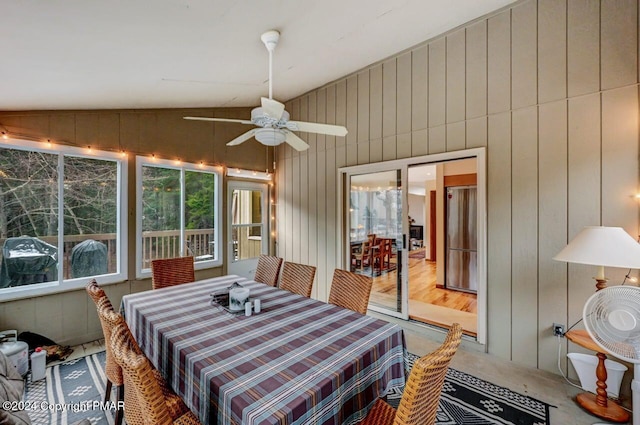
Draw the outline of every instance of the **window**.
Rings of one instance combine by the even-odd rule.
[[[219,210],[221,191],[220,173],[213,167],[191,164],[176,164],[172,161],[137,157],[138,218],[137,271],[139,277],[146,277],[150,275],[151,260],[189,255],[194,257],[196,269],[218,266],[222,264],[220,252],[219,226],[220,216]]]
[[[126,187],[125,159],[111,152],[95,151],[89,152],[80,148],[64,147],[43,148],[41,143],[11,139],[0,144],[0,298],[4,300],[49,293],[85,286],[88,277],[96,277],[101,284],[125,280],[126,261],[121,248],[125,246],[126,226],[122,216],[126,210],[125,201],[121,188]]]

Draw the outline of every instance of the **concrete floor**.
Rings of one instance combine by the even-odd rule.
[[[561,376],[537,369],[527,368],[491,355],[466,349],[463,343],[452,361],[451,367],[473,375],[477,377],[555,406],[550,408],[550,425],[579,425],[606,424],[607,422],[589,414],[578,406],[573,399],[575,395],[582,391],[566,383]],[[420,356],[424,355],[438,347],[440,343],[433,340],[421,332],[405,328],[405,337],[408,351]],[[67,360],[85,356],[104,350],[104,341],[101,340],[75,346],[72,354]]]
[[[466,349],[462,345],[451,362],[451,367],[511,390],[531,397],[555,406],[550,408],[550,425],[577,425],[606,424],[606,422],[588,413],[578,406],[573,399],[581,390],[570,385],[559,375],[536,369],[520,366],[512,362],[503,360],[491,355]],[[418,355],[424,355],[438,347],[439,343],[427,338],[421,333],[405,329],[405,335],[408,351]]]

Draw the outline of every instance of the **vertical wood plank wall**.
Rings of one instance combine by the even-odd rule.
[[[638,0],[529,0],[464,26],[293,100],[286,104],[294,119],[345,124],[350,132],[345,138],[304,134],[311,148],[302,154],[287,147],[278,148],[278,254],[290,261],[300,260],[319,267],[313,296],[326,300],[333,270],[340,265],[337,258],[337,168],[481,146],[487,147],[488,191],[488,352],[525,365],[556,372],[557,342],[550,332],[553,321],[573,325],[581,316],[582,306],[594,289],[592,268],[555,262],[551,258],[586,225],[620,225],[634,237],[639,234],[638,203],[633,197],[638,189]],[[606,272],[615,284],[625,275],[623,270],[610,269]]]

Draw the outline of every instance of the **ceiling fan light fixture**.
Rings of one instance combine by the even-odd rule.
[[[269,146],[277,146],[284,142],[286,138],[286,134],[283,130],[279,129],[271,128],[264,128],[256,130],[254,138],[264,145]]]

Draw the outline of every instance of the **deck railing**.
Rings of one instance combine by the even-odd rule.
[[[170,231],[155,231],[143,232],[142,239],[143,268],[149,268],[152,260],[160,258],[180,257],[180,232],[175,229]],[[107,269],[109,273],[115,273],[117,269],[117,246],[115,233],[100,234],[68,235],[64,236],[62,261],[65,279],[70,278],[71,254],[73,247],[86,240],[91,239],[103,243],[107,248]],[[198,261],[214,259],[215,252],[214,229],[191,229],[185,231],[186,245],[185,255],[192,255]],[[57,246],[57,236],[46,236],[38,238],[54,246]],[[2,257],[2,248],[6,239],[0,239],[0,261]]]

